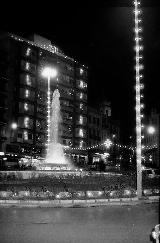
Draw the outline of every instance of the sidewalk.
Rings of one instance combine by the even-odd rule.
[[[0,200],[0,207],[13,207],[11,206],[20,207],[91,207],[98,206],[117,205],[133,205],[145,203],[152,203],[159,202],[159,196],[150,196],[148,197],[144,197],[141,199],[136,198],[138,197],[130,198],[124,198],[104,199],[94,199],[74,200]]]

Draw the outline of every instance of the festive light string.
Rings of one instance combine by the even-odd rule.
[[[67,149],[76,150],[85,151],[90,150],[103,146],[105,146],[105,142],[103,143],[92,146],[84,148],[80,147],[76,147],[64,146],[64,149],[67,150]],[[127,145],[121,145],[116,143],[114,144],[112,143],[113,146],[116,146],[120,148],[127,149],[134,151],[136,150],[136,147],[132,147]],[[151,146],[142,146],[142,149],[145,150],[145,149],[148,150],[156,148],[158,148],[157,144],[155,144]]]
[[[47,153],[49,152],[50,140],[50,130],[51,116],[50,111],[51,107],[50,92],[50,78],[48,75],[48,85],[47,100],[47,125],[48,129],[47,136]]]
[[[151,146],[145,146],[144,149],[150,150],[151,149],[158,148],[157,144],[155,144]]]
[[[11,34],[9,34],[9,36],[17,41],[24,42],[28,43],[30,45],[35,46],[48,51],[52,53],[56,53],[57,55],[61,56],[66,59],[70,60],[76,63],[77,63],[79,62],[74,59],[70,57],[63,54],[64,53],[59,52],[59,49],[57,47],[50,44],[48,45],[35,43],[32,41],[27,40],[18,36]],[[83,65],[82,65],[83,67],[88,68],[87,66]]]
[[[142,144],[142,119],[143,115],[141,112],[142,107],[143,109],[143,104],[141,104],[141,97],[142,99],[141,92],[141,88],[142,90],[144,86],[143,85],[141,82],[142,74],[141,75],[141,70],[143,67],[143,66],[140,61],[141,61],[142,57],[141,52],[143,49],[142,45],[140,43],[142,39],[140,36],[140,32],[142,32],[142,28],[140,26],[141,19],[139,17],[141,13],[140,6],[140,1],[135,0],[134,2],[135,8],[134,12],[135,20],[135,30],[134,28],[135,34],[135,40],[136,64],[135,68],[136,70],[136,133],[137,137],[136,135],[137,155],[137,163],[138,165],[141,164],[141,160]]]
[[[135,53],[136,51],[135,57],[136,61],[135,59],[136,66],[135,64],[136,74],[136,123],[136,154],[137,174],[137,194],[139,198],[142,196],[142,149],[144,149],[144,146],[142,146],[142,121],[143,115],[141,111],[144,105],[142,104],[141,103],[141,99],[143,96],[141,95],[141,91],[144,87],[144,86],[141,82],[141,80],[143,76],[141,72],[143,68],[143,66],[141,62],[142,57],[141,52],[143,50],[143,46],[141,44],[142,39],[141,36],[142,29],[140,25],[141,21],[140,16],[141,12],[140,7],[140,0],[135,0],[134,3],[134,16],[135,26],[134,30],[135,36]]]
[[[78,147],[76,147],[64,146],[64,149],[68,149],[79,150],[89,150],[100,147],[101,146],[105,146],[105,143],[100,143],[102,144],[99,144],[92,146],[84,148]],[[114,144],[112,143],[113,146],[117,146],[117,147],[131,150],[135,150],[136,148],[137,147],[133,147],[126,145],[121,145],[116,143]],[[143,149],[148,149],[157,148],[157,145],[156,144],[152,146],[142,146]]]
[[[65,150],[69,149],[74,150],[84,150],[82,151],[86,150],[84,151],[93,149],[103,146],[107,147],[106,146],[106,142],[102,142],[104,143],[99,144],[84,148],[79,147],[75,147],[65,146],[64,147]],[[125,145],[121,145],[116,143],[112,144],[114,143],[110,144],[113,146],[117,146],[117,147],[131,150],[135,150],[135,148],[130,146]]]

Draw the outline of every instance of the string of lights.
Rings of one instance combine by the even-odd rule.
[[[47,153],[49,151],[50,139],[50,128],[51,118],[50,111],[51,107],[50,94],[50,77],[48,77],[48,85],[47,100],[47,123],[48,131],[47,136],[48,134],[47,141]]]
[[[21,42],[25,42],[33,46],[35,46],[40,47],[40,48],[48,51],[52,53],[56,53],[57,55],[61,56],[66,59],[68,59],[76,63],[77,63],[79,62],[74,59],[68,56],[63,54],[64,53],[61,53],[57,47],[50,44],[49,45],[45,44],[34,43],[33,41],[30,41],[23,38],[21,38],[15,35],[11,34],[9,34],[10,37],[16,40]],[[82,65],[83,67],[88,68],[86,65]]]
[[[142,127],[143,129],[142,120],[143,117],[142,110],[144,106],[141,102],[141,100],[143,97],[143,95],[141,95],[141,92],[144,87],[144,86],[141,81],[141,80],[143,76],[141,72],[143,68],[142,61],[141,63],[142,57],[142,49],[143,51],[141,32],[142,32],[141,21],[142,21],[140,17],[142,13],[141,9],[140,8],[140,0],[135,0],[134,3],[134,16],[135,26],[134,30],[135,36],[135,58],[136,66],[135,64],[136,74],[136,146],[137,166],[137,193],[140,198],[142,194],[142,170],[141,166],[142,158],[142,147],[143,149],[142,142]]]
[[[155,145],[149,146],[148,145],[143,148],[149,150],[151,149],[158,148],[157,144],[153,144]]]
[[[68,149],[75,150],[83,150],[83,151],[95,149],[99,147],[104,146],[106,147],[106,141],[104,142],[99,144],[84,148],[80,147],[76,147],[64,146],[65,151],[66,150]],[[123,145],[115,143],[112,142],[111,144],[112,146],[116,146],[120,148],[132,150],[135,150],[135,148],[127,145]]]

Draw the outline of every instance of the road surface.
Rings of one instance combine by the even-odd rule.
[[[150,242],[149,235],[151,230],[158,222],[158,213],[159,211],[158,204],[148,204],[129,206],[106,206],[98,207],[76,208],[17,208],[13,207],[7,208],[0,207],[0,243],[106,243],[145,243]]]

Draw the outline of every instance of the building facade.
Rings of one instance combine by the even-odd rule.
[[[119,126],[116,122],[116,121],[112,119],[111,114],[111,104],[108,102],[104,102],[98,106],[100,107],[96,109],[97,108],[88,107],[88,145],[90,149],[89,148],[88,155],[89,163],[91,164],[95,162],[99,162],[103,157],[104,156],[110,156],[104,160],[107,162],[111,161],[115,163],[118,161],[119,157],[119,147],[115,145],[120,142],[120,131]],[[112,146],[109,147],[111,148],[106,148],[108,147],[102,144],[104,144],[106,140],[110,140],[112,142]]]
[[[82,148],[87,146],[87,68],[83,65],[79,64],[76,60],[67,56],[58,48],[51,43],[51,41],[37,35],[33,35],[29,40],[7,33],[1,33],[0,38],[0,77],[1,81],[0,98],[0,110],[2,115],[0,119],[0,151],[7,153],[30,155],[37,155],[44,156],[45,152],[47,129],[47,80],[42,75],[43,68],[50,66],[56,68],[58,73],[57,77],[51,80],[51,98],[55,89],[58,88],[60,93],[61,117],[62,117],[59,132],[62,144]]]
[[[116,122],[113,118],[112,120],[111,111],[111,106],[110,102],[104,102],[100,104],[98,108],[88,107],[88,144],[89,146],[93,146],[104,142],[107,139],[114,140],[112,141],[119,142],[120,138],[120,130],[118,122]]]

